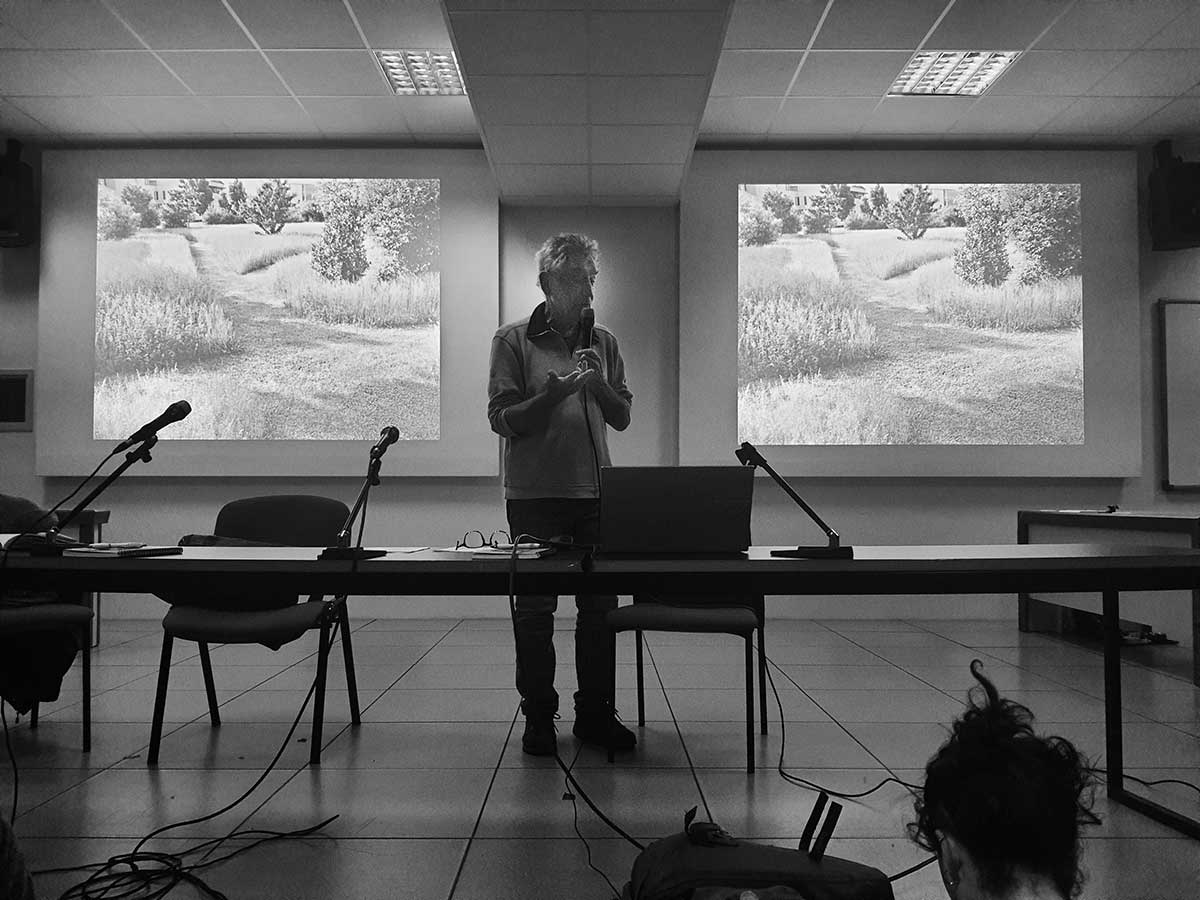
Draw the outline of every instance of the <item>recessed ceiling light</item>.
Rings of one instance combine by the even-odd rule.
[[[889,89],[888,96],[925,95],[950,96],[979,96],[1020,56],[1020,51],[920,51],[914,54]]]
[[[393,51],[376,51],[376,56],[396,94],[403,95],[462,95],[466,93],[461,74],[453,52],[449,50],[397,50]]]

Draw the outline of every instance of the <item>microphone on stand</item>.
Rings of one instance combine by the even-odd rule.
[[[168,425],[181,420],[189,415],[191,411],[190,404],[184,400],[179,400],[169,405],[163,413],[137,430],[128,438],[123,441],[114,449],[113,454],[121,452],[136,444],[155,436],[160,429]]]
[[[398,441],[399,437],[399,432],[397,427],[393,425],[389,425],[380,431],[380,440],[371,448],[370,455],[371,460],[378,459],[383,456],[387,448]]]
[[[799,558],[853,559],[853,547],[840,545],[840,535],[827,525],[819,516],[766,461],[755,447],[748,442],[743,442],[735,452],[737,459],[744,465],[752,467],[761,466],[825,533],[828,539],[828,546],[799,546],[794,549],[774,550],[770,551],[771,557]]]

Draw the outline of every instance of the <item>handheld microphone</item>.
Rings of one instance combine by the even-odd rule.
[[[117,446],[113,452],[118,453],[136,444],[155,436],[158,431],[165,426],[181,420],[189,415],[191,411],[190,404],[184,400],[180,400],[169,405],[163,413],[153,420],[145,424]]]
[[[399,438],[399,432],[397,427],[393,425],[389,425],[382,429],[380,433],[380,440],[371,448],[370,455],[370,459],[378,459],[382,457],[389,446],[397,442]]]
[[[590,307],[585,307],[580,311],[579,332],[579,348],[586,349],[590,347],[592,343],[595,320],[595,311]]]

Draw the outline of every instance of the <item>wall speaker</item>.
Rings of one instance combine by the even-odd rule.
[[[38,219],[32,166],[20,160],[22,146],[19,141],[8,139],[5,152],[0,159],[0,247],[22,247],[31,245],[36,241]]]
[[[32,431],[33,370],[0,370],[0,431]]]

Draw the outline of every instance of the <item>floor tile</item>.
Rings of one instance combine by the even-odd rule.
[[[780,744],[786,734],[784,765],[790,768],[877,768],[880,763],[835,722],[801,722],[787,724],[786,730],[774,727],[767,736],[755,733],[756,767],[774,769],[779,761]],[[703,723],[701,730],[685,732],[688,752],[697,767],[745,768],[745,727],[724,723]]]
[[[527,900],[531,898],[570,897],[579,900],[611,898],[613,893],[603,876],[619,891],[628,880],[633,863],[639,851],[632,845],[619,838],[589,838],[587,848],[578,838],[566,838],[530,840],[520,839],[478,839],[472,842],[454,896],[455,900]],[[592,865],[605,874],[599,874],[588,866],[589,851]]]
[[[347,729],[322,750],[322,769],[410,769],[490,768],[497,764],[505,738],[511,727],[511,722],[432,723],[377,723]]]
[[[337,814],[338,818],[326,828],[326,833],[337,838],[465,838],[471,835],[493,772],[489,769],[424,769],[418,770],[304,769],[250,817],[244,827],[279,830],[296,829]]]
[[[215,728],[206,719],[180,726],[162,738],[158,764],[160,768],[187,769],[228,769],[265,768],[284,744],[290,725],[283,723],[257,723],[229,722]],[[311,728],[302,723],[288,741],[278,764],[282,768],[296,769],[308,762]],[[142,740],[137,754],[121,761],[121,767],[146,768],[145,752],[149,742],[149,727],[137,726],[141,732]],[[331,722],[324,729],[323,739],[327,744],[346,726]]]
[[[21,836],[58,837],[112,837],[139,838],[160,827],[208,815],[233,802],[254,783],[261,773],[257,770],[163,770],[148,772],[129,769],[108,769],[39,806],[17,820],[17,831]],[[228,832],[284,782],[292,772],[271,772],[253,795],[232,809],[212,819],[170,830],[171,836],[220,836]]]
[[[804,690],[817,689],[847,690],[852,689],[917,689],[928,687],[921,680],[892,665],[879,660],[879,664],[853,667],[781,664],[780,668],[785,678]]]
[[[494,690],[464,688],[451,693],[444,690],[418,689],[392,689],[381,694],[363,713],[363,722],[455,722],[468,721],[511,722],[517,714],[520,698],[515,689],[510,696]]]
[[[845,725],[851,734],[888,768],[923,768],[928,760],[947,738],[949,733],[946,725],[931,723],[905,723],[901,724],[869,723],[854,723]]]
[[[931,689],[903,690],[882,690],[812,690],[809,695],[815,703],[835,720],[845,722],[946,722],[962,711],[962,705],[941,692]]]

